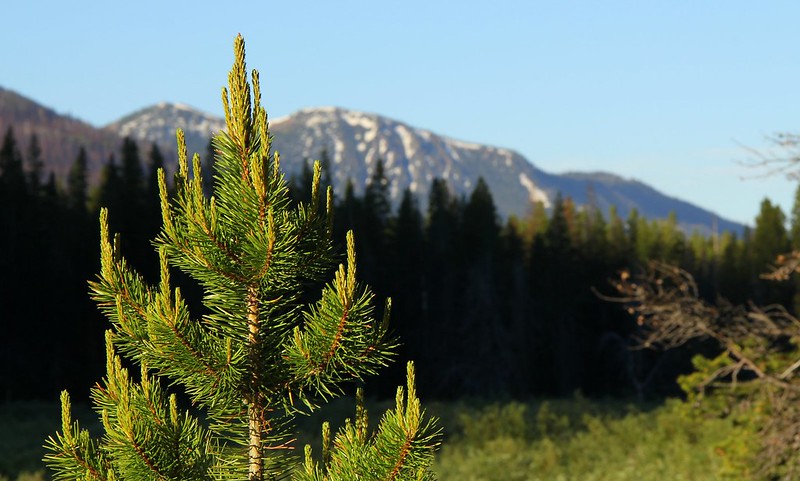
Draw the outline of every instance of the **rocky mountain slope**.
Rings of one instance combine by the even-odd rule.
[[[37,136],[42,151],[41,156],[48,169],[60,177],[65,176],[82,146],[86,149],[87,153],[89,169],[95,178],[109,155],[119,148],[121,141],[120,137],[114,132],[96,128],[87,123],[69,116],[58,114],[53,110],[39,104],[13,91],[0,87],[0,133],[5,134],[10,126],[13,130],[14,136],[22,152],[26,149],[33,134]]]
[[[398,201],[406,187],[418,196],[421,206],[425,207],[431,181],[435,178],[444,178],[456,194],[468,196],[479,177],[484,177],[491,190],[500,216],[525,216],[533,202],[539,201],[550,206],[558,192],[570,197],[579,205],[592,204],[604,211],[615,204],[623,217],[634,207],[646,218],[665,218],[674,210],[684,230],[708,233],[713,229],[741,232],[744,226],[720,218],[710,211],[661,193],[643,183],[603,172],[554,174],[540,170],[520,154],[510,149],[476,144],[450,138],[378,115],[331,107],[301,110],[289,116],[270,120],[275,149],[281,153],[283,164],[290,175],[299,173],[306,160],[319,158],[325,150],[331,162],[331,172],[335,189],[342,193],[348,179],[353,181],[357,192],[362,192],[379,159],[383,161],[393,200]],[[95,177],[110,154],[118,150],[122,137],[129,136],[143,143],[140,147],[144,153],[151,142],[159,144],[168,162],[175,161],[175,129],[179,127],[185,130],[189,151],[205,155],[209,136],[225,127],[222,119],[184,105],[163,103],[134,112],[99,130],[79,120],[59,114],[11,91],[0,88],[0,130],[12,126],[21,145],[35,132],[43,146],[43,158],[58,175],[64,175],[83,144],[90,153],[90,168]]]
[[[222,130],[225,125],[224,119],[207,114],[182,104],[161,103],[136,111],[106,126],[105,129],[113,132],[122,137],[130,137],[146,144],[157,143],[169,152],[176,151],[176,130],[179,128],[183,130],[190,155],[196,152],[205,155],[208,143],[212,133]]]
[[[558,192],[570,197],[580,205],[592,204],[604,211],[615,204],[623,217],[634,207],[646,218],[665,218],[674,210],[684,230],[709,233],[714,229],[741,232],[742,225],[720,218],[710,211],[661,193],[643,183],[604,172],[553,174],[540,170],[514,150],[466,142],[450,138],[378,115],[331,107],[301,110],[289,116],[271,120],[271,130],[274,136],[274,148],[280,152],[283,164],[290,173],[298,174],[305,160],[319,158],[324,149],[330,159],[334,187],[341,193],[349,178],[353,181],[357,192],[361,192],[372,174],[379,158],[383,161],[393,201],[398,202],[406,188],[415,193],[422,206],[426,205],[430,183],[435,178],[444,178],[458,195],[468,196],[480,176],[490,185],[500,216],[526,215],[532,202],[540,201],[550,206]],[[162,104],[126,117],[108,128],[143,140],[174,143],[174,129],[163,127],[171,125],[185,126],[190,150],[204,153],[208,135],[223,128],[223,120],[181,106]]]

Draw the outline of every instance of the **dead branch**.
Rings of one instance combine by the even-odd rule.
[[[683,269],[652,261],[645,271],[634,277],[627,270],[611,283],[618,293],[615,297],[603,296],[606,300],[621,303],[641,327],[638,341],[641,348],[671,349],[699,339],[713,339],[730,362],[713,368],[695,388],[702,393],[709,387],[728,386],[733,393],[747,384],[747,398],[740,398],[739,403],[750,403],[759,396],[766,405],[765,420],[760,432],[764,442],[759,458],[763,472],[780,472],[781,479],[795,479],[800,472],[800,375],[800,350],[796,344],[800,337],[800,321],[781,305],[759,306],[734,306],[723,299],[712,305],[700,298],[697,286],[692,276]],[[800,270],[800,252],[779,260],[778,266],[792,272]]]
[[[740,144],[741,147],[752,155],[752,158],[739,162],[742,165],[746,167],[761,170],[760,174],[750,177],[759,178],[764,178],[778,175],[782,175],[791,180],[797,180],[800,176],[800,172],[798,164],[800,164],[800,135],[791,133],[777,133],[766,138],[773,146],[782,150],[784,154],[778,154],[773,150],[765,151],[746,146]]]
[[[774,266],[770,266],[770,271],[760,276],[761,278],[770,280],[781,281],[785,281],[789,279],[792,274],[800,272],[800,251],[793,251],[789,253],[780,255],[776,258]]]

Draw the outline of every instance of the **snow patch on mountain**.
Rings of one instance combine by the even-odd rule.
[[[184,132],[188,150],[190,154],[197,152],[205,155],[207,143],[212,134],[222,131],[226,127],[223,119],[197,110],[185,104],[162,102],[156,105],[133,113],[105,127],[115,131],[121,136],[133,138],[141,142],[164,144],[174,147],[176,140],[176,130],[180,127]]]
[[[519,173],[519,182],[528,192],[528,198],[531,203],[541,202],[546,208],[552,207],[550,201],[546,193],[537,187],[535,183],[524,173]]]
[[[270,120],[270,130],[274,137],[273,149],[281,153],[282,164],[290,176],[299,174],[304,162],[320,158],[325,150],[332,164],[331,176],[336,192],[343,193],[348,181],[352,181],[356,194],[362,194],[379,159],[383,161],[392,200],[397,206],[406,188],[417,196],[421,208],[425,208],[433,179],[444,179],[455,196],[466,199],[482,176],[492,193],[500,218],[512,215],[523,216],[528,213],[532,202],[540,202],[551,208],[557,192],[570,197],[579,205],[591,202],[605,212],[610,205],[618,205],[620,216],[626,216],[629,209],[636,207],[644,217],[662,218],[675,209],[687,232],[696,229],[707,232],[716,217],[709,212],[659,193],[640,183],[599,172],[556,175],[543,172],[517,152],[506,148],[487,146],[444,136],[375,114],[359,112],[336,107],[304,108],[291,115]],[[209,135],[222,129],[225,121],[180,104],[163,103],[124,118],[112,125],[118,132],[142,140],[159,142],[174,146],[175,127],[185,129],[190,151],[205,153]],[[741,231],[741,226],[719,219],[719,228]]]

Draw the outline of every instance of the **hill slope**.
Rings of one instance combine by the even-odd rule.
[[[420,198],[422,206],[426,204],[430,183],[433,178],[444,178],[456,193],[468,196],[479,177],[483,177],[490,188],[501,216],[526,215],[532,201],[540,201],[549,207],[559,191],[581,205],[592,204],[606,212],[611,205],[617,205],[621,216],[626,216],[634,208],[647,218],[666,218],[671,211],[675,211],[683,229],[710,233],[713,228],[741,232],[743,225],[719,218],[716,214],[689,203],[664,194],[636,180],[628,180],[605,172],[553,174],[542,171],[514,150],[465,142],[446,137],[377,115],[330,107],[304,110],[272,122],[275,145],[287,162],[295,162],[299,159],[318,158],[324,148],[333,162],[334,183],[341,187],[350,177],[358,190],[363,189],[379,158],[383,160],[390,183],[390,192],[396,202],[407,187]]]
[[[435,178],[444,178],[457,195],[468,196],[479,177],[484,177],[491,190],[501,217],[512,215],[525,216],[534,200],[550,206],[558,192],[570,197],[579,205],[592,204],[604,211],[615,204],[623,217],[634,207],[646,218],[664,218],[675,210],[683,230],[710,233],[712,228],[741,232],[744,226],[720,218],[710,211],[659,192],[643,183],[604,172],[553,174],[542,171],[514,150],[460,141],[378,115],[333,107],[300,110],[289,116],[271,120],[275,149],[281,152],[283,163],[290,175],[299,173],[305,160],[319,158],[324,149],[330,155],[334,187],[341,193],[348,179],[352,179],[357,192],[362,192],[380,158],[384,163],[392,198],[397,203],[406,187],[417,195],[423,208],[426,204],[430,183]],[[184,105],[163,103],[134,112],[103,128],[96,128],[72,117],[61,115],[12,91],[0,88],[0,132],[12,125],[19,143],[24,147],[33,133],[38,135],[46,165],[59,176],[64,176],[82,144],[88,150],[91,175],[95,179],[108,156],[118,150],[122,137],[129,136],[143,143],[142,152],[152,142],[159,144],[171,171],[175,160],[175,128],[184,128],[190,153],[197,152],[204,156],[210,135],[225,127],[222,119]]]
[[[4,135],[9,127],[13,128],[14,135],[23,153],[27,147],[33,134],[37,135],[42,151],[42,159],[50,170],[60,177],[66,175],[71,164],[75,159],[81,146],[87,150],[89,169],[95,178],[110,154],[118,149],[122,141],[115,132],[96,128],[87,123],[71,117],[59,114],[13,91],[0,87],[0,131]]]

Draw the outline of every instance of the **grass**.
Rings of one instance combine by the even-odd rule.
[[[525,404],[514,403],[458,407],[458,421],[451,429],[451,435],[439,454],[435,468],[441,481],[534,481],[545,480],[568,481],[630,481],[668,480],[695,481],[729,479],[749,479],[748,457],[756,443],[754,436],[728,419],[700,418],[683,403],[675,401],[645,410],[617,403],[599,403],[577,398],[571,400],[549,401]]]
[[[41,460],[44,454],[43,444],[46,438],[54,434],[61,427],[60,404],[53,402],[36,402],[15,402],[0,404],[0,481],[40,481],[48,478],[45,473],[46,469]],[[76,406],[73,415],[85,426],[97,429],[99,422],[88,407]]]
[[[528,402],[487,403],[478,401],[428,404],[430,412],[440,418],[446,436],[434,467],[441,481],[646,481],[653,480],[698,481],[728,479],[748,479],[747,460],[756,440],[752,435],[729,419],[701,418],[683,403],[676,401],[657,406],[630,405],[619,402],[598,402],[576,397],[572,399]],[[0,405],[0,481],[42,481],[50,478],[41,462],[44,439],[59,429],[60,417],[58,404],[32,402]],[[299,438],[301,444],[318,442],[321,420],[330,420],[334,429],[353,413],[353,399],[339,399],[325,411],[299,421]],[[96,419],[87,407],[77,407],[76,417],[84,424],[97,426]],[[376,423],[381,414],[392,403],[370,403],[371,420]]]

